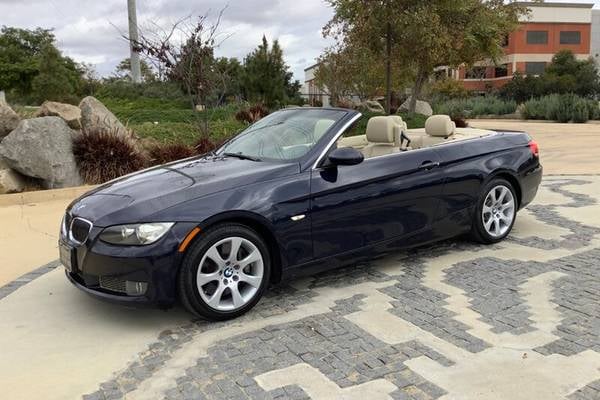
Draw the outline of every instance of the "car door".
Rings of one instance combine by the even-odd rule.
[[[315,259],[326,257],[350,251],[395,238],[405,238],[429,229],[436,216],[444,179],[438,168],[439,160],[435,151],[431,149],[424,149],[397,153],[367,159],[355,166],[336,166],[325,168],[316,168],[311,171],[311,209],[313,248]]]

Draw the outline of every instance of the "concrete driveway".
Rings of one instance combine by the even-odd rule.
[[[465,240],[450,241],[422,249],[395,253],[366,265],[355,266],[275,287],[250,314],[234,321],[215,323],[193,320],[179,308],[168,311],[128,309],[102,303],[80,293],[66,282],[62,268],[51,264],[14,291],[0,293],[0,386],[5,399],[158,399],[310,398],[315,399],[600,399],[600,176],[547,176],[535,203],[519,214],[514,232],[504,243],[484,247]],[[0,253],[11,252],[2,239]]]

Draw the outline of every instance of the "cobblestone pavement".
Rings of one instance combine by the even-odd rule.
[[[459,240],[399,253],[365,265],[350,267],[277,287],[248,315],[235,321],[215,324],[197,320],[164,332],[143,353],[84,399],[249,399],[337,399],[341,398],[422,399],[454,398],[493,399],[600,399],[600,228],[562,215],[566,208],[585,209],[591,214],[600,211],[594,192],[598,179],[551,177],[544,182],[539,202],[527,209],[509,240],[494,246],[482,246]]]
[[[600,177],[554,177],[546,178],[535,203],[520,213],[513,233],[505,242],[492,246],[482,246],[460,239],[390,255],[365,265],[357,265],[273,287],[255,309],[237,320],[218,323],[195,320],[173,324],[130,361],[114,371],[110,380],[98,382],[95,390],[83,395],[84,399],[409,399],[600,399],[600,208]]]

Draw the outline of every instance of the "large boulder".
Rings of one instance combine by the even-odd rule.
[[[429,103],[425,102],[426,101],[417,100],[416,104],[415,113],[424,115],[429,117],[433,115],[433,111],[432,108]],[[411,98],[410,97],[399,107],[398,112],[409,112]]]
[[[0,194],[15,193],[22,192],[26,187],[27,183],[25,177],[10,168],[2,169],[0,165]]]
[[[27,184],[27,178],[15,171],[10,168],[0,157],[0,194],[14,193],[21,192],[24,190]]]
[[[24,120],[0,143],[0,155],[9,167],[24,175],[41,179],[44,187],[49,189],[54,188],[61,188],[81,185],[83,182],[79,174],[72,150],[72,138],[77,133],[70,129],[66,122],[58,117],[43,117]]]
[[[45,101],[42,105],[38,111],[35,116],[37,117],[54,116],[59,117],[66,121],[70,128],[75,129],[81,129],[81,111],[79,107],[73,105],[49,101]]]
[[[0,141],[7,135],[16,128],[20,121],[20,117],[14,111],[6,102],[0,101]]]
[[[109,111],[100,101],[93,97],[89,96],[82,100],[79,106],[81,110],[81,123],[83,130],[90,133],[103,131],[123,135],[128,135],[127,129],[125,127],[117,118],[114,114]]]
[[[378,113],[385,114],[385,110],[383,106],[377,101],[372,100],[368,100],[363,102],[357,107],[362,111],[365,112]]]

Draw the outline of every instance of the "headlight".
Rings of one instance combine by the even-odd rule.
[[[112,244],[121,245],[148,245],[157,241],[167,233],[174,223],[144,223],[146,224],[125,225],[113,226],[105,229],[100,235],[101,240]]]

